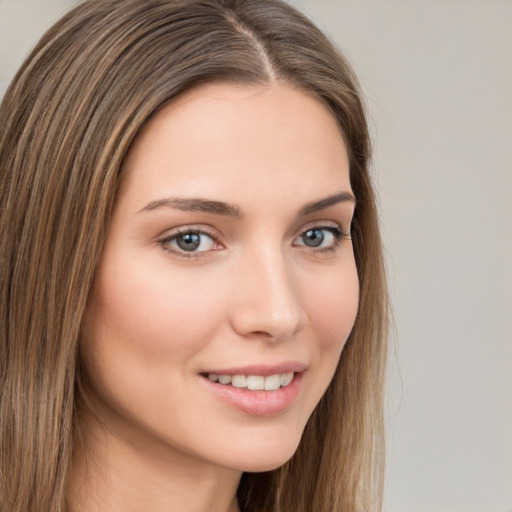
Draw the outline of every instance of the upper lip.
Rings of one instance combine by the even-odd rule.
[[[225,368],[210,369],[200,373],[223,375],[248,375],[267,376],[294,372],[295,373],[302,372],[307,368],[306,364],[296,361],[287,361],[285,362],[270,365],[266,364],[253,364],[241,366]]]

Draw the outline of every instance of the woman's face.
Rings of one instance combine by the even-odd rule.
[[[358,281],[349,231],[354,208],[346,149],[335,119],[321,102],[298,89],[280,83],[260,88],[215,83],[190,91],[161,110],[138,136],[126,160],[125,172],[86,316],[81,346],[89,400],[108,432],[114,432],[132,446],[173,457],[245,471],[271,470],[292,457],[307,421],[330,382],[357,313]]]

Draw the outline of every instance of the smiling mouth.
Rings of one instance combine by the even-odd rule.
[[[272,391],[280,389],[282,387],[287,387],[293,380],[295,373],[293,372],[284,373],[265,376],[253,375],[230,375],[210,373],[201,374],[212,382],[227,386],[238,388],[243,388],[256,391]]]

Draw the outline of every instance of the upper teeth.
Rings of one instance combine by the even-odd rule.
[[[242,388],[246,388],[250,390],[276,390],[290,384],[294,376],[293,371],[288,373],[271,375],[266,377],[254,375],[221,375],[212,373],[208,374],[208,379],[215,382],[225,385],[231,384],[233,387]]]

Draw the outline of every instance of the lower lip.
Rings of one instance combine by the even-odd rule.
[[[216,396],[236,409],[249,415],[260,416],[270,416],[283,412],[291,406],[295,401],[300,391],[303,377],[303,373],[295,373],[293,380],[290,384],[273,391],[257,390],[253,391],[246,388],[237,388],[230,385],[224,385],[210,381],[207,377],[201,377],[202,380]]]

